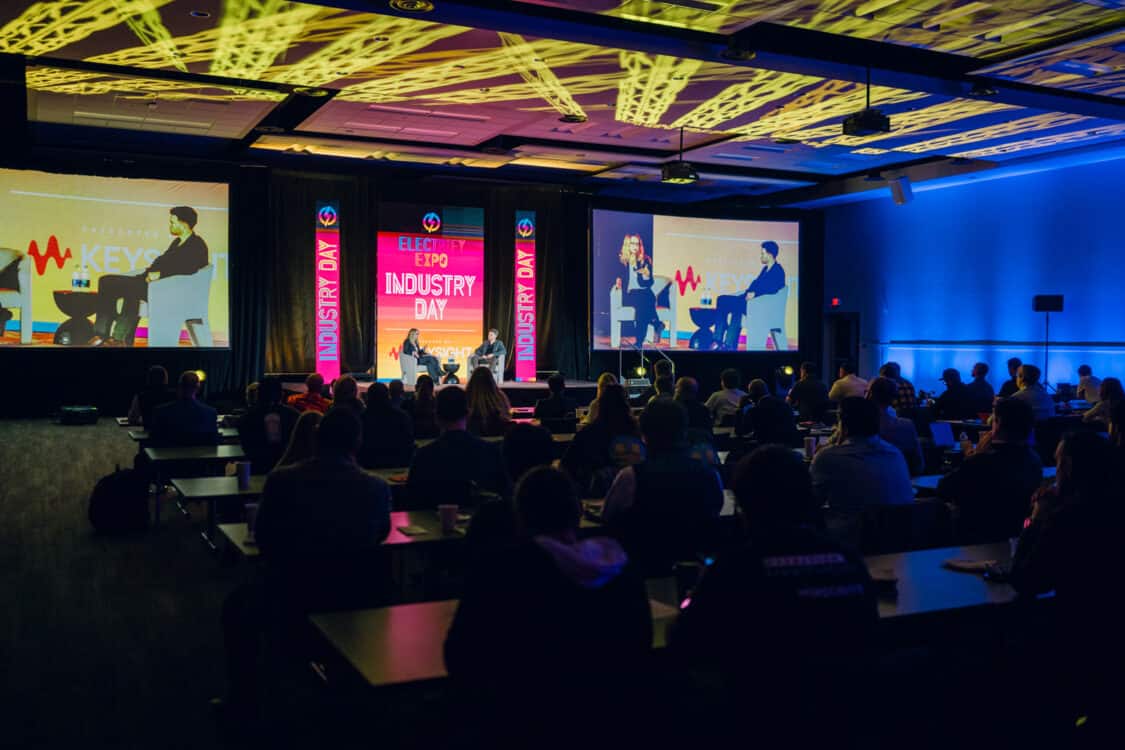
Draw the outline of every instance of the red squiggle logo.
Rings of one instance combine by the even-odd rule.
[[[689,265],[686,270],[685,275],[681,275],[681,270],[676,270],[674,279],[679,288],[680,296],[684,295],[689,284],[694,292],[702,280],[701,276],[694,274],[693,268]]]
[[[399,358],[399,350],[393,346],[388,354],[392,357],[391,358],[397,361]]]
[[[56,236],[51,235],[48,240],[46,253],[41,254],[37,243],[34,239],[29,243],[28,254],[33,258],[37,275],[42,276],[46,269],[49,258],[55,261],[57,268],[62,269],[65,262],[73,257],[70,248],[65,248],[65,253],[60,255],[59,250],[59,244]]]

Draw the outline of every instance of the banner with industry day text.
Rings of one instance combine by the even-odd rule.
[[[443,363],[451,360],[460,366],[460,375],[466,375],[468,355],[483,341],[484,209],[410,204],[382,204],[379,209],[376,268],[376,376],[383,381],[401,377],[399,353],[410,329],[418,328],[420,345]]]
[[[536,238],[535,211],[516,211],[514,259],[514,297],[515,323],[512,352],[509,356],[514,362],[515,380],[527,382],[536,380]]]

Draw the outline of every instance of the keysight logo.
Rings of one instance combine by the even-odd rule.
[[[524,218],[517,221],[516,230],[518,235],[524,238],[529,237],[534,233],[535,229],[533,222],[529,218]]]
[[[432,234],[441,228],[441,220],[438,214],[434,212],[427,212],[422,219],[422,226],[425,231]]]

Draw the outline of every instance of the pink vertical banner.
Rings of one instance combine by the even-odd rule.
[[[340,269],[340,242],[338,202],[317,202],[315,247],[316,353],[316,370],[329,383],[340,376],[340,306],[339,301]]]
[[[529,382],[536,380],[536,265],[535,211],[517,211],[515,227],[515,271],[514,275],[515,313],[514,346],[515,380]]]

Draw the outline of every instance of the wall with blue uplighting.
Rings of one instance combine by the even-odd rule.
[[[941,387],[937,380],[944,367],[958,367],[966,378],[975,360],[991,364],[994,386],[1006,378],[1003,362],[1013,355],[1043,366],[1044,314],[1031,311],[1031,297],[1037,294],[1065,294],[1065,312],[1050,315],[1050,382],[1077,382],[1076,366],[1088,362],[1099,376],[1125,374],[1125,160],[1101,163],[915,193],[914,202],[897,207],[888,194],[878,199],[834,207],[825,211],[825,302],[839,296],[841,311],[859,312],[862,339],[861,374],[866,375],[883,360],[900,361],[906,375],[928,390]]]

